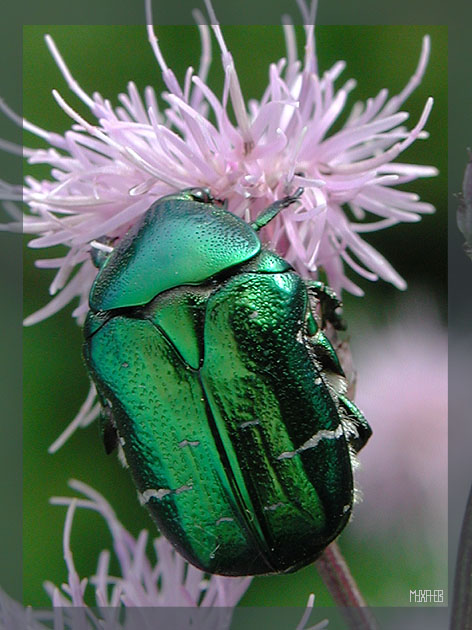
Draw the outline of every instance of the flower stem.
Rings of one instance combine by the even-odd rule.
[[[340,608],[346,619],[350,630],[378,630],[378,626],[358,588],[336,542],[334,542],[326,548],[322,555],[315,563],[318,571],[336,603]]]

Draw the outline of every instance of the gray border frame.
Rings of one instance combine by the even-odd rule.
[[[461,238],[455,226],[455,193],[460,190],[462,173],[466,160],[465,148],[472,143],[471,118],[457,104],[464,100],[472,104],[472,81],[454,73],[458,60],[470,55],[470,34],[472,26],[472,8],[468,3],[457,0],[447,3],[437,0],[398,0],[395,4],[364,0],[360,3],[344,0],[332,3],[321,0],[317,20],[319,24],[435,23],[449,25],[449,117],[456,123],[449,136],[450,197],[449,254],[450,388],[450,518],[449,522],[450,578],[453,574],[459,529],[472,472],[470,457],[472,431],[468,416],[455,403],[466,389],[468,372],[461,371],[462,355],[470,356],[471,337],[468,331],[472,306],[469,285],[472,274],[472,267],[461,251]],[[0,548],[15,550],[16,562],[0,565],[0,581],[10,595],[21,600],[21,422],[21,240],[1,235],[0,268],[3,300],[2,331],[0,338],[0,355],[3,359],[0,375],[0,400],[2,416],[5,420],[3,438],[0,442],[0,498],[2,513],[6,516]],[[84,0],[80,3],[57,3],[46,0],[21,0],[4,7],[0,30],[0,58],[5,60],[0,69],[1,96],[17,111],[21,110],[21,30],[24,23],[102,24],[109,23],[110,14],[116,24],[143,23],[143,8],[140,3],[127,0],[105,0],[100,3]],[[222,23],[278,24],[282,12],[294,14],[292,1],[270,3],[266,0],[256,3],[245,0],[231,6],[221,0],[214,0],[215,9]],[[379,620],[386,616],[384,627],[396,627],[408,621],[408,628],[445,627],[441,609],[378,609]],[[188,16],[190,22],[190,9],[202,2],[182,0],[173,7],[161,11],[162,0],[155,0],[155,10],[161,24],[183,23],[182,16]],[[2,156],[2,177],[11,181],[21,181],[21,162]],[[21,131],[0,119],[0,136],[21,144]]]

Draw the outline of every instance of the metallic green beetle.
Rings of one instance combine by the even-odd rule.
[[[158,199],[101,264],[90,294],[90,310],[85,326],[84,357],[102,403],[101,426],[107,452],[121,446],[142,503],[146,505],[161,531],[187,560],[206,572],[232,576],[292,572],[312,562],[341,531],[349,519],[353,502],[352,459],[372,433],[358,408],[345,395],[345,382],[339,361],[323,330],[325,319],[340,324],[335,311],[339,303],[331,290],[320,283],[303,281],[287,262],[261,245],[257,231],[300,196],[302,190],[273,204],[251,225],[230,213],[204,189],[190,189]]]

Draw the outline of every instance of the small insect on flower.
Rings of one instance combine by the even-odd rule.
[[[359,409],[345,396],[346,384],[340,363],[322,327],[326,320],[339,327],[336,309],[339,304],[332,291],[317,282],[304,282],[286,261],[262,246],[256,232],[302,195],[303,189],[269,206],[251,226],[229,212],[205,190],[191,189],[159,199],[105,259],[101,259],[99,272],[90,293],[90,311],[84,326],[84,356],[102,404],[101,426],[107,452],[119,445],[129,466],[142,503],[146,505],[161,530],[187,560],[206,572],[234,576],[289,572],[313,562],[349,521],[354,498],[352,468],[356,453],[365,444],[371,432]]]

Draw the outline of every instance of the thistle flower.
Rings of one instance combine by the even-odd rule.
[[[68,505],[68,510],[64,531],[64,556],[68,571],[68,584],[62,587],[62,593],[48,582],[45,586],[55,606],[84,606],[86,581],[80,580],[76,571],[70,547],[70,534],[76,506],[96,510],[105,520],[112,535],[114,551],[121,570],[121,577],[113,577],[109,575],[110,553],[104,550],[99,557],[96,575],[90,580],[95,589],[97,606],[115,607],[122,603],[128,606],[150,607],[155,606],[183,607],[196,606],[211,606],[234,607],[249,586],[251,578],[241,578],[227,579],[220,576],[213,576],[207,581],[204,573],[184,560],[163,537],[155,539],[153,545],[157,560],[154,566],[146,556],[148,532],[144,529],[136,539],[121,525],[108,502],[98,493],[84,483],[73,480],[69,483],[71,488],[82,494],[86,499],[55,497],[50,501],[56,505]]]
[[[64,557],[68,572],[68,581],[59,588],[47,581],[44,585],[54,607],[53,613],[26,611],[0,591],[0,628],[7,630],[20,627],[42,630],[46,628],[40,621],[52,621],[56,630],[115,630],[139,627],[152,629],[160,618],[156,608],[175,609],[170,612],[165,611],[165,619],[169,625],[169,613],[174,615],[179,627],[186,627],[225,630],[230,627],[234,608],[248,587],[252,578],[228,578],[220,576],[208,576],[182,559],[164,537],[154,539],[152,545],[157,560],[151,561],[146,554],[149,533],[144,529],[135,539],[122,525],[106,500],[86,484],[72,479],[70,486],[83,497],[53,497],[52,504],[68,506],[63,539]],[[89,579],[81,579],[76,570],[70,543],[71,528],[77,507],[94,510],[103,517],[112,535],[114,556],[118,561],[120,576],[110,575],[110,552],[103,549],[98,559],[96,574]],[[326,620],[306,629],[315,598],[310,596],[304,613],[295,630],[323,630],[329,624]],[[86,590],[90,585],[95,594],[95,609],[87,604]]]
[[[91,249],[103,247],[97,240],[104,235],[117,242],[158,197],[186,187],[208,187],[216,197],[227,199],[229,210],[251,221],[272,202],[301,186],[305,189],[298,207],[288,208],[264,229],[264,238],[302,274],[315,276],[323,269],[330,284],[338,294],[344,289],[361,296],[362,290],[346,275],[345,265],[371,281],[380,277],[402,289],[406,284],[383,257],[359,235],[404,221],[417,221],[423,213],[433,212],[433,207],[413,193],[397,190],[397,185],[437,173],[434,167],[410,165],[393,161],[418,138],[427,136],[423,131],[433,102],[429,97],[418,122],[409,131],[402,125],[409,115],[399,109],[421,81],[429,58],[430,40],[425,37],[417,70],[401,93],[390,98],[385,88],[364,104],[356,103],[339,132],[330,130],[345,109],[348,97],[356,84],[352,78],[337,89],[334,85],[346,64],[340,61],[321,75],[318,70],[315,48],[313,1],[310,13],[304,3],[305,56],[299,61],[293,24],[284,24],[288,56],[270,66],[268,84],[261,99],[245,103],[234,62],[209,3],[208,9],[225,76],[221,97],[205,84],[212,56],[210,28],[201,24],[202,59],[198,75],[189,67],[182,86],[167,65],[153,29],[148,2],[148,35],[167,90],[160,94],[167,107],[161,112],[155,90],[149,86],[141,97],[134,83],[129,83],[127,92],[118,96],[122,106],[115,108],[97,92],[90,97],[76,82],[50,36],[45,40],[70,89],[90,109],[90,118],[84,118],[54,89],[54,98],[74,124],[62,135],[42,129],[28,121],[19,120],[4,104],[2,110],[49,145],[46,149],[23,149],[30,164],[48,164],[51,168],[50,179],[40,180],[27,176],[22,195],[29,209],[21,222],[10,223],[8,227],[36,235],[29,247],[46,248],[63,243],[69,250],[64,257],[37,261],[38,267],[58,269],[50,288],[52,302],[24,321],[30,325],[52,315],[77,296],[80,302],[73,314],[81,324],[88,309],[88,294],[96,272],[90,258]],[[233,109],[235,122],[230,121],[229,108]],[[376,221],[364,220],[370,215],[381,218]]]
[[[70,485],[81,497],[55,497],[50,501],[56,505],[68,505],[63,538],[64,557],[68,572],[68,580],[60,588],[48,581],[44,584],[53,606],[52,612],[26,609],[10,598],[0,588],[0,630],[15,630],[22,628],[45,630],[53,625],[56,630],[125,630],[138,627],[145,629],[155,628],[158,620],[165,620],[169,625],[169,614],[174,615],[173,620],[180,627],[186,627],[225,630],[229,628],[235,607],[247,589],[252,578],[228,578],[220,576],[208,576],[182,559],[164,537],[151,541],[156,559],[152,562],[147,555],[148,532],[144,529],[136,539],[120,523],[110,505],[100,494],[84,483],[72,479]],[[112,536],[114,554],[120,570],[120,576],[109,575],[111,552],[103,549],[98,559],[96,574],[90,578],[80,578],[75,567],[70,541],[71,529],[77,507],[94,510],[103,517]],[[325,630],[329,621],[324,620],[307,629],[307,625],[314,603],[314,596],[310,595],[306,608],[295,630]],[[95,607],[88,605],[86,594],[88,588],[95,593]],[[158,609],[165,609],[161,618]]]

